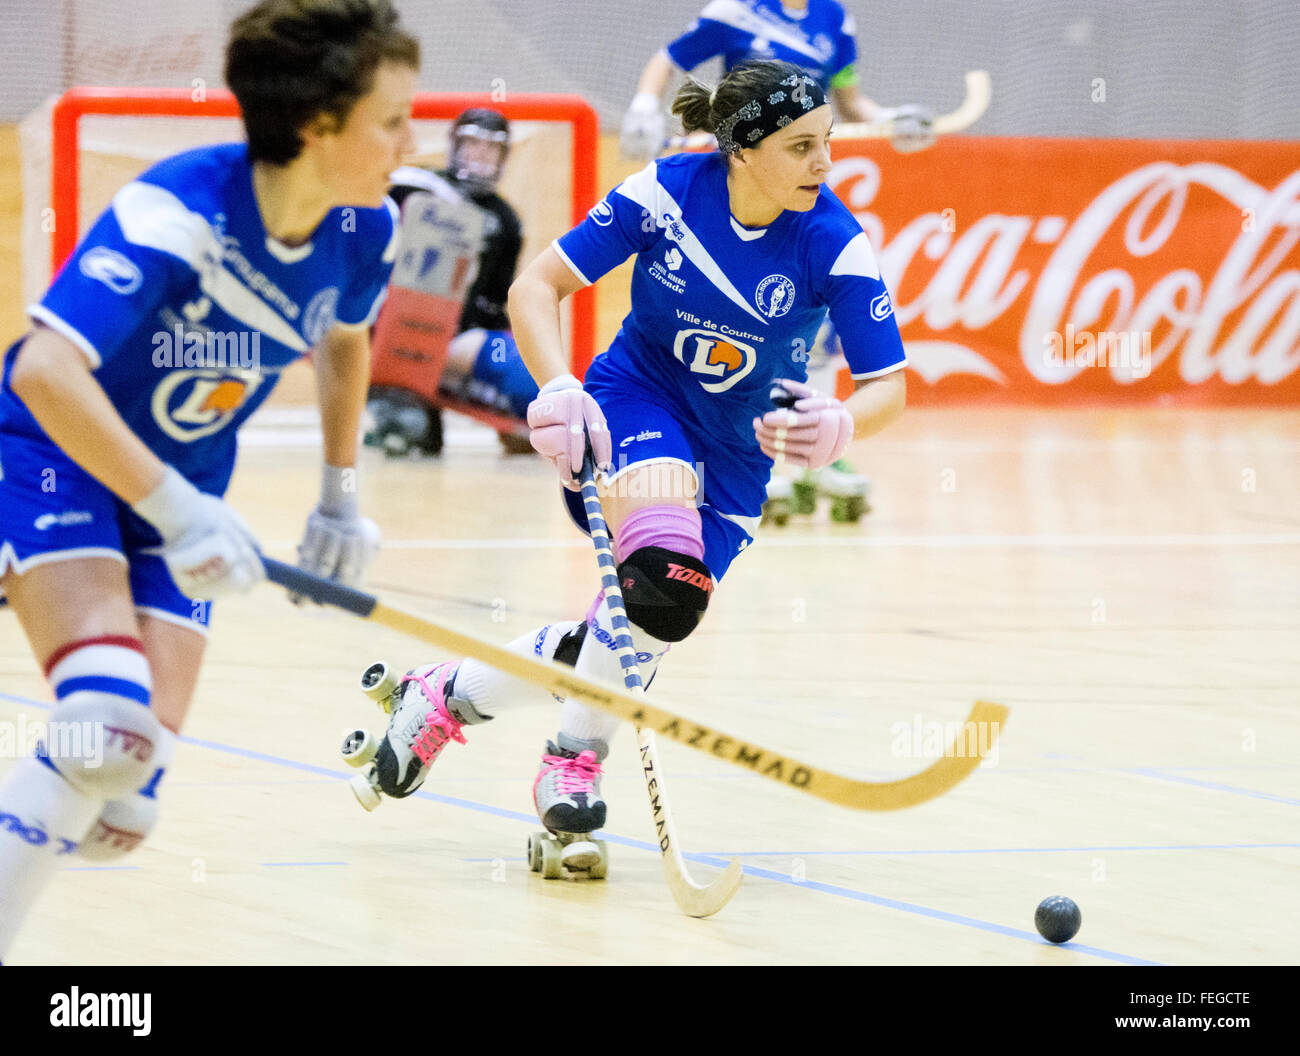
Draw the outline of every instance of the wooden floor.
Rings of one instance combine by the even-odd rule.
[[[165,815],[153,839],[120,868],[63,871],[10,952],[16,963],[794,963],[1133,964],[1296,963],[1295,877],[1300,858],[1300,649],[1300,423],[1294,413],[911,411],[886,435],[851,452],[873,480],[875,511],[856,527],[815,521],[767,531],[731,569],[700,631],[670,655],[653,690],[678,710],[810,762],[877,780],[925,767],[902,731],[962,718],[978,696],[1012,709],[996,754],[946,797],[903,813],[860,814],[825,804],[670,743],[662,748],[682,839],[702,878],[738,854],[748,875],[733,903],[710,921],[682,918],[662,881],[630,730],[620,733],[608,766],[610,877],[602,882],[543,881],[524,864],[535,765],[559,709],[543,698],[468,732],[469,746],[448,749],[419,795],[366,815],[353,801],[336,747],[347,727],[383,718],[353,687],[363,665],[377,657],[404,666],[437,658],[423,645],[337,613],[297,611],[271,588],[219,607],[209,661],[163,800]],[[463,432],[439,462],[367,462],[363,497],[387,536],[370,583],[384,598],[504,642],[550,619],[581,614],[597,586],[592,552],[561,512],[548,467],[530,457],[505,460],[481,434]],[[249,437],[232,497],[275,555],[289,556],[317,479],[309,429],[282,410]],[[0,719],[40,718],[47,694],[11,615],[0,616]],[[1049,894],[1069,894],[1083,909],[1083,930],[1069,947],[1051,947],[1033,932],[1033,908]]]

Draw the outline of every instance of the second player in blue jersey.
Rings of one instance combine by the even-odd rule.
[[[822,187],[830,168],[831,111],[820,84],[791,63],[761,62],[737,66],[714,90],[690,81],[674,103],[688,131],[702,128],[717,136],[719,153],[662,159],[620,185],[592,209],[584,222],[535,259],[511,288],[510,311],[519,348],[541,391],[527,412],[534,446],[554,464],[571,499],[588,437],[603,474],[600,490],[641,675],[648,685],[664,653],[694,633],[731,561],[751,543],[774,458],[813,468],[833,462],[853,437],[866,438],[889,424],[903,410],[905,357],[889,299],[868,240],[845,208]],[[536,691],[471,659],[428,666],[405,690],[376,758],[381,791],[399,798],[418,788],[433,760],[449,742],[463,742],[462,726],[481,722]],[[563,702],[558,735],[546,746],[533,790],[539,817],[552,832],[589,833],[606,823],[600,770],[619,720],[576,701]],[[634,255],[631,310],[609,350],[594,361],[583,382],[570,374],[561,338],[560,301]],[[581,673],[620,685],[623,673],[603,592],[582,620],[542,626],[509,644],[516,651],[570,663]],[[811,391],[803,380],[808,348],[828,311],[841,335],[857,389],[845,403]],[[774,382],[788,390],[794,408],[773,410],[769,394]],[[569,509],[585,525],[579,505]]]

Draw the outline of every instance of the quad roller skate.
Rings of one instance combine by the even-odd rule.
[[[833,522],[856,524],[864,514],[870,512],[868,497],[870,485],[866,478],[854,472],[850,463],[843,458],[819,471],[816,490],[830,499],[830,517]]]
[[[413,394],[394,389],[387,389],[373,394],[365,407],[374,422],[374,427],[365,434],[364,443],[368,446],[380,448],[390,457],[402,457],[414,452],[437,456],[444,446],[441,413],[437,407],[430,407]]]
[[[786,526],[794,509],[793,495],[794,491],[794,483],[789,477],[774,475],[768,481],[765,501],[763,505],[761,523],[772,523],[779,527]]]
[[[381,661],[370,665],[362,674],[360,689],[391,717],[386,735],[378,737],[362,727],[348,733],[341,747],[341,756],[352,767],[365,770],[348,782],[355,797],[364,809],[372,812],[381,803],[381,795],[402,799],[419,789],[433,761],[449,742],[465,743],[462,726],[485,721],[467,701],[454,697],[450,691],[457,665],[445,663],[399,676]]]
[[[527,848],[530,870],[550,879],[566,876],[573,878],[602,879],[606,877],[608,863],[606,841],[592,838],[592,834],[604,824],[606,811],[599,787],[601,772],[600,762],[607,755],[608,747],[602,742],[580,740],[559,734],[556,743],[548,741],[534,789],[534,797],[539,816],[548,830],[530,835]]]

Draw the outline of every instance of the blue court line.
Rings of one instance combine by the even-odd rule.
[[[324,866],[347,866],[349,863],[341,861],[326,861],[324,862],[262,862],[257,864],[267,867],[301,867]]]
[[[1281,796],[1219,783],[1204,781],[1163,772],[1157,769],[1135,768],[1130,772],[1142,776],[1217,791],[1291,805],[1300,805],[1300,799]]]
[[[73,866],[65,867],[64,871],[137,871],[141,869],[141,866],[136,866],[128,865],[126,866],[102,866],[98,867],[88,866]]]
[[[959,925],[1003,936],[1032,942],[1036,945],[1048,945],[1040,936],[1023,930],[899,901],[840,886],[805,880],[797,881],[785,874],[752,866],[743,866],[744,873],[753,877],[802,888]],[[351,775],[245,748],[181,736],[181,742],[240,757],[340,780],[349,779]],[[538,821],[534,815],[427,792],[422,789],[414,793],[415,797],[538,826]],[[1063,944],[1065,948],[1127,965],[1155,965],[1159,963],[1079,944]],[[603,833],[596,834],[608,842],[656,853],[660,850],[654,843]],[[687,852],[682,855],[686,860],[723,869],[727,862],[714,856]],[[0,695],[18,702],[48,709],[49,705],[5,694]]]
[[[1052,847],[923,849],[901,850],[824,851],[769,851],[709,852],[719,858],[750,857],[881,856],[954,855],[1062,853],[1080,853],[1202,850],[1293,849],[1300,848],[1300,843],[1293,843],[1151,845]]]

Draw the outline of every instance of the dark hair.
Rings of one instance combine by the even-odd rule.
[[[785,79],[793,75],[802,77],[806,71],[791,63],[779,61],[753,60],[738,64],[726,73],[716,87],[712,88],[690,76],[685,80],[673,100],[671,112],[681,118],[684,132],[704,131],[715,134],[719,125],[740,110],[747,102],[770,94]]]
[[[303,146],[301,130],[319,114],[329,114],[341,128],[356,102],[372,88],[376,70],[382,62],[391,61],[419,68],[419,43],[398,25],[398,15],[389,0],[264,0],[234,21],[226,53],[225,78],[240,105],[252,160],[285,164],[297,157]]]

